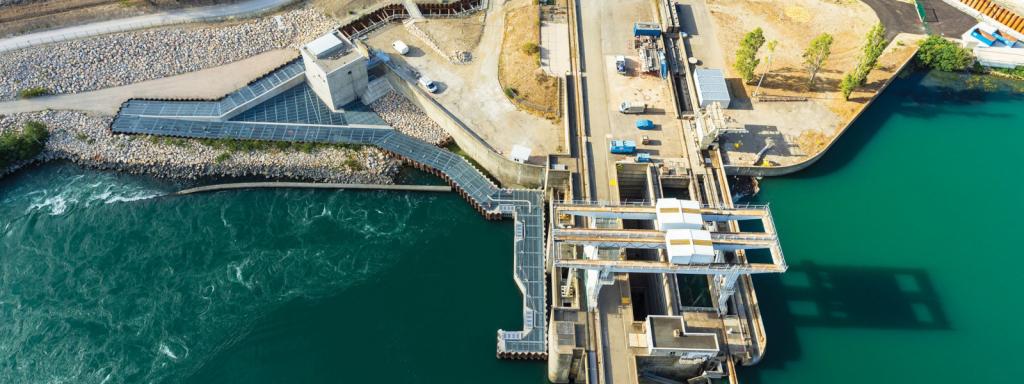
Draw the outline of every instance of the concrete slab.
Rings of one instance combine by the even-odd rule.
[[[570,69],[568,27],[568,23],[559,23],[543,21],[541,27],[541,42],[540,59],[542,68],[550,75],[555,76],[564,76]]]

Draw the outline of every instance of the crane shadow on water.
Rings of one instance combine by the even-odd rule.
[[[757,275],[754,282],[769,338],[768,352],[759,364],[748,369],[742,369],[743,383],[762,383],[761,370],[784,370],[788,363],[800,360],[802,356],[801,342],[798,329],[814,327],[913,331],[920,330],[942,331],[952,329],[932,281],[925,270],[917,268],[904,268],[824,265],[807,261],[789,267],[785,275]]]

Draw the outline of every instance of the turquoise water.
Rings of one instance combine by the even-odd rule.
[[[545,383],[544,363],[495,360],[495,330],[520,328],[520,295],[511,278],[512,223],[485,221],[455,194],[286,190],[233,191],[182,197],[167,196],[184,185],[54,163],[22,171],[0,182],[0,383],[285,383],[390,382],[413,383]],[[1016,328],[1023,311],[1017,285],[1024,262],[1012,241],[1020,238],[1022,176],[1016,167],[1024,134],[1024,96],[993,85],[917,75],[898,80],[817,165],[795,176],[764,180],[758,202],[771,202],[791,270],[786,275],[755,278],[770,341],[764,362],[741,372],[742,383],[792,383],[1019,382],[1024,372],[1015,358],[1024,339]]]
[[[178,382],[197,383],[378,382],[428,383],[441,382],[540,382],[544,376],[544,364],[496,360],[496,329],[521,327],[521,297],[512,279],[512,223],[485,221],[457,195],[393,192],[281,190],[233,191],[182,197],[166,196],[182,185],[133,176],[87,170],[64,164],[52,164],[28,170],[0,182],[0,256],[0,383],[109,383]]]
[[[1024,258],[1014,242],[1022,238],[1020,219],[1024,212],[1019,149],[1024,141],[1024,95],[999,81],[966,81],[949,74],[915,75],[896,81],[820,162],[798,175],[764,180],[757,201],[771,203],[790,269],[784,276],[757,276],[755,280],[768,334],[768,350],[760,365],[741,371],[743,383],[953,383],[962,382],[999,383],[1020,382],[1024,369],[1017,361],[1024,339],[1017,326],[1024,313],[1020,292]]]

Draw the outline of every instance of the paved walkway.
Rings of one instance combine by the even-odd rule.
[[[0,114],[7,114],[36,111],[46,109],[87,111],[114,115],[123,103],[131,98],[150,99],[216,99],[245,86],[251,81],[296,58],[298,53],[290,48],[271,51],[232,63],[221,66],[174,76],[151,80],[133,84],[74,94],[47,96],[24,100],[0,102]]]
[[[191,8],[161,12],[141,16],[111,20],[32,33],[8,38],[0,40],[0,52],[24,48],[44,44],[76,39],[99,35],[167,25],[199,21],[209,21],[231,17],[250,16],[279,8],[290,3],[295,0],[248,0],[240,3]]]

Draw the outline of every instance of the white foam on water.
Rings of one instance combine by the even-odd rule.
[[[123,196],[114,196],[107,199],[105,201],[106,204],[110,204],[120,202],[130,202],[150,199],[162,196],[162,194],[156,193],[138,193],[133,195]]]
[[[170,350],[170,349],[167,345],[162,342],[159,345],[159,352],[172,359],[173,360],[177,360],[178,356]]]

